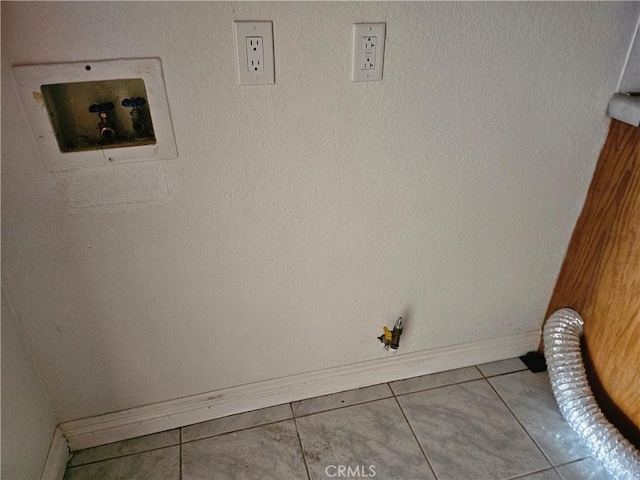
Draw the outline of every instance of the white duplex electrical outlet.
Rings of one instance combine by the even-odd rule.
[[[361,63],[360,70],[374,70],[376,65],[375,61],[376,53],[377,36],[365,36],[361,38],[362,47],[361,58]]]
[[[238,75],[240,85],[252,85],[275,84],[275,77],[273,43],[273,30],[271,21],[234,21],[236,36]]]
[[[382,79],[386,23],[353,24],[353,46],[352,69],[352,81],[356,82],[365,81],[378,81]]]
[[[263,37],[255,36],[253,37],[246,37],[247,63],[247,68],[249,72],[260,72],[264,71],[264,60]]]

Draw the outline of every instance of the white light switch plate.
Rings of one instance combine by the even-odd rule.
[[[364,24],[353,24],[353,44],[352,67],[352,81],[356,82],[373,81],[378,81],[382,79],[385,41],[385,37],[386,23],[364,23]]]
[[[275,78],[273,40],[273,29],[271,21],[235,21],[238,72],[240,85],[254,85],[275,84]]]

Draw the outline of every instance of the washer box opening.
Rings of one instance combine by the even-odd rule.
[[[140,58],[52,64],[14,66],[13,71],[25,110],[44,166],[48,171],[58,171],[121,163],[174,159],[178,157],[160,58]]]
[[[42,85],[41,90],[46,108],[61,152],[66,152],[134,146],[151,145],[156,143],[144,81],[138,78],[133,79],[109,80]],[[100,105],[108,110],[100,112]],[[133,106],[136,100],[141,105]]]

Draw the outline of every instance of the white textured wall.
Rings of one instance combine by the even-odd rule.
[[[16,320],[8,305],[3,291],[1,295],[2,321],[1,335],[2,339],[2,367],[1,371],[2,405],[2,446],[1,475],[4,480],[34,480],[40,478],[56,425],[54,412],[30,357],[22,340]]]
[[[626,64],[620,83],[619,92],[640,92],[640,20],[636,27],[635,36],[631,46]]]
[[[606,132],[605,105],[616,87],[640,7],[639,3],[367,3],[2,3],[2,109],[3,277],[60,419],[68,420],[239,384],[377,358],[382,354],[376,335],[399,315],[408,317],[401,351],[409,352],[538,329]],[[48,173],[42,168],[9,65],[147,56],[161,56],[180,158],[143,169],[120,165],[90,172]],[[269,19],[274,21],[276,86],[237,87],[233,19]],[[351,23],[365,21],[388,22],[384,80],[377,83],[350,83]],[[141,190],[169,192],[131,205],[138,183]],[[111,187],[114,201],[104,199]]]

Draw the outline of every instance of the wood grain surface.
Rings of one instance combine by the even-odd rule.
[[[605,414],[630,441],[640,446],[640,329],[640,129],[614,120],[599,159],[582,212],[576,224],[559,277],[547,311],[546,319],[559,308],[571,307],[581,315],[585,324],[584,342],[586,353],[585,358],[590,382],[597,400]]]

